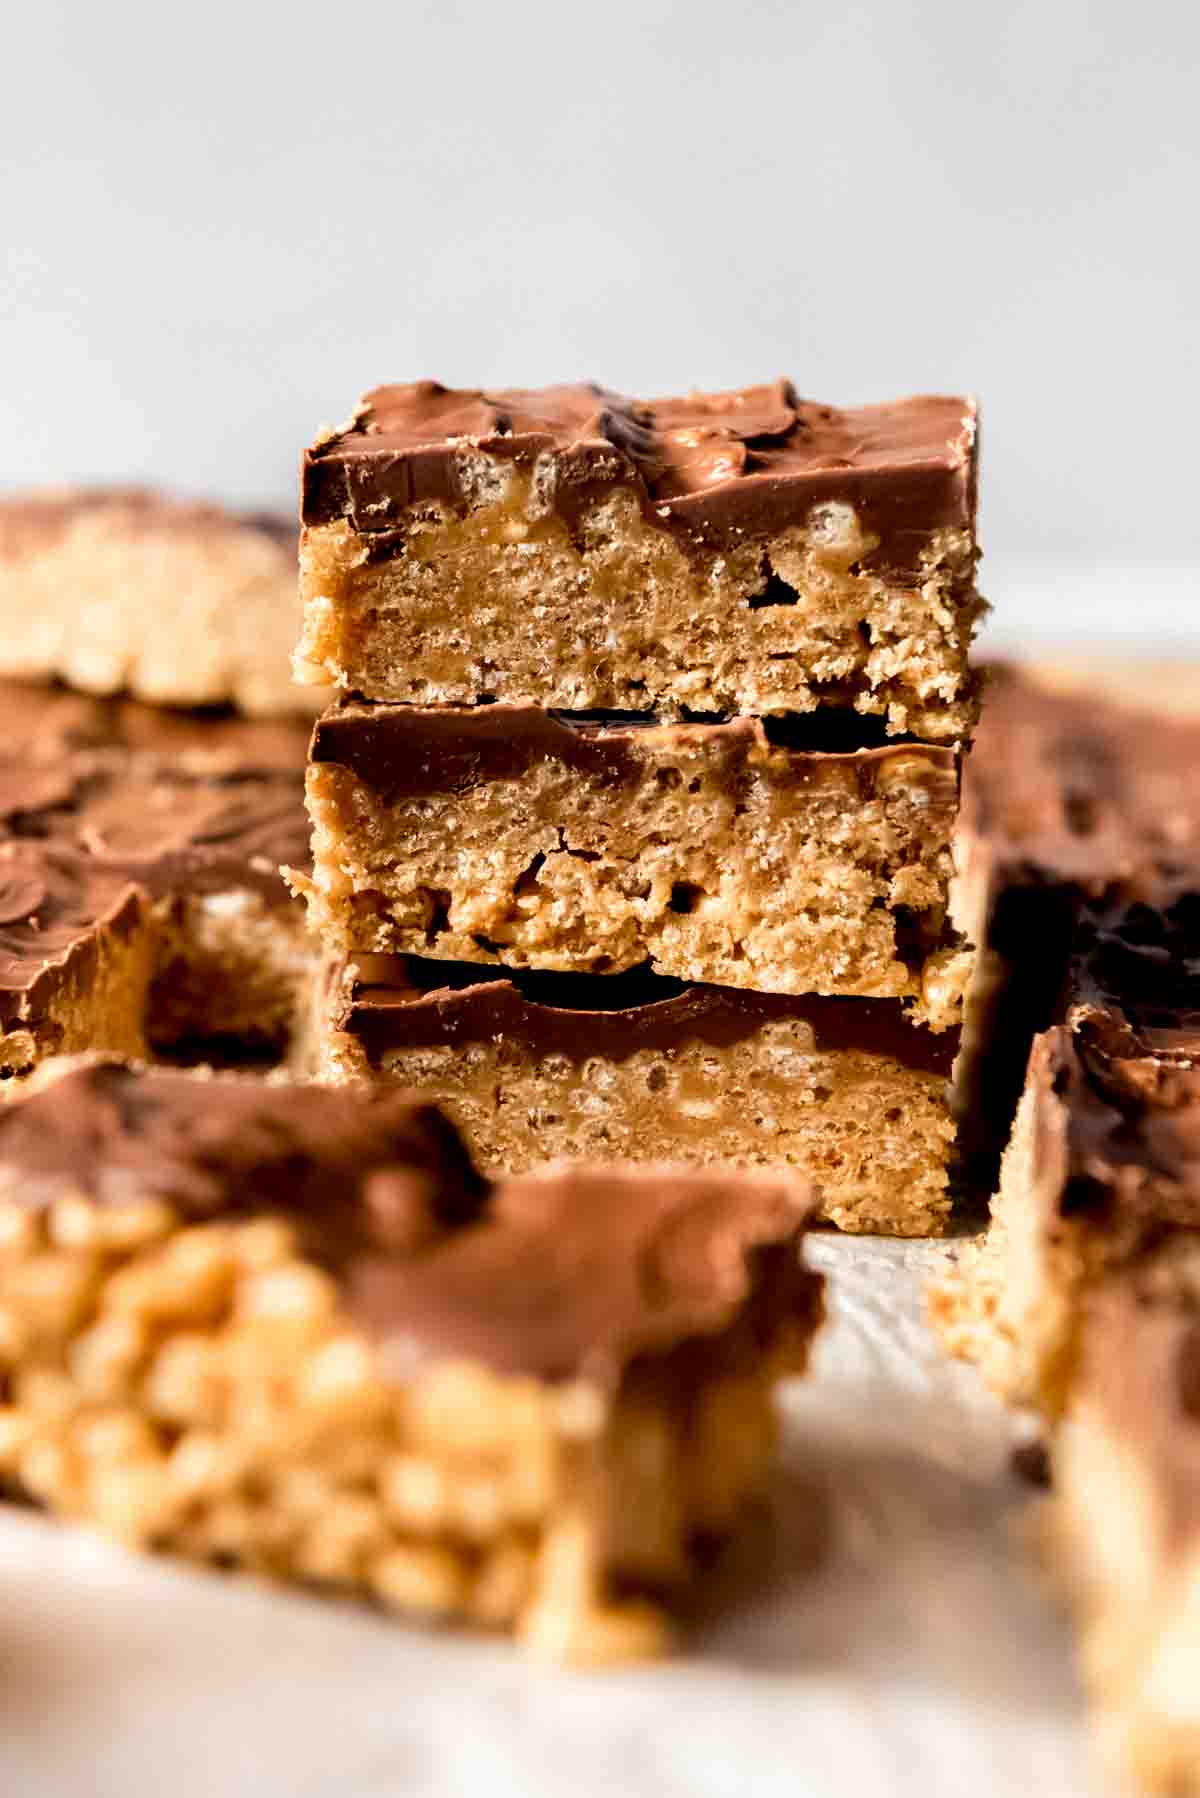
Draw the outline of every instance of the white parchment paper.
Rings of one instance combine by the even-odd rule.
[[[1009,1471],[1010,1424],[968,1371],[941,1358],[922,1321],[921,1289],[947,1253],[943,1246],[825,1238],[814,1253],[833,1280],[834,1316],[811,1379],[789,1389],[787,1440],[772,1538],[747,1546],[740,1606],[700,1633],[692,1655],[669,1665],[584,1677],[534,1669],[502,1643],[431,1634],[345,1607],[127,1556],[27,1512],[0,1510],[0,1798],[452,1798],[732,1798],[1095,1798],[1102,1791],[1090,1766],[1066,1627],[1045,1595],[1016,1526],[1031,1498]]]

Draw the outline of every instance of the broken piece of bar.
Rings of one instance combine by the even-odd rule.
[[[984,1245],[966,1258],[961,1276],[934,1296],[934,1313],[952,1348],[979,1362],[986,1379],[1007,1398],[1055,1419],[1069,1401],[1086,1295],[1103,1278],[1149,1253],[1167,1229],[1200,1226],[1200,886],[1184,881],[1147,899],[1115,898],[1084,909],[1079,916],[1057,1024],[1036,1038]]]
[[[300,586],[306,614],[296,673],[375,699],[420,703],[504,700],[562,708],[763,715],[845,706],[885,719],[888,731],[939,741],[964,741],[976,718],[976,694],[967,651],[983,607],[975,589],[976,409],[969,399],[924,397],[844,411],[799,399],[787,380],[733,392],[640,402],[587,384],[525,391],[450,390],[430,381],[374,389],[345,428],[322,435],[305,458]]]
[[[1068,1412],[1056,1433],[1053,1458],[1055,1495],[1042,1536],[1047,1554],[1076,1616],[1082,1667],[1103,1752],[1117,1773],[1143,1790],[1194,1798],[1200,1787],[1200,1498],[1200,1231],[1172,1231],[1158,1249],[1090,1294]]]
[[[908,744],[834,752],[806,749],[804,727],[742,718],[719,724],[653,725],[573,719],[527,706],[417,707],[356,702],[333,706],[314,727],[306,797],[313,824],[314,871],[304,890],[324,945],[343,952],[404,953],[567,972],[609,974],[648,964],[657,973],[772,992],[844,994],[906,999],[915,1020],[939,1028],[958,1024],[969,959],[947,917],[958,790],[958,754],[953,748]]]
[[[772,1381],[802,1367],[821,1314],[821,1280],[803,1266],[798,1248],[814,1204],[803,1182],[653,1169],[560,1170],[491,1187],[476,1174],[452,1128],[436,1110],[386,1088],[364,1093],[132,1067],[113,1058],[89,1057],[42,1075],[0,1115],[0,1354],[8,1402],[0,1409],[0,1469],[16,1490],[131,1543],[364,1595],[400,1610],[518,1632],[534,1650],[553,1658],[595,1663],[662,1651],[671,1633],[665,1601],[690,1587],[704,1546],[727,1536],[763,1483],[773,1440]]]
[[[134,703],[84,699],[0,683],[0,713],[9,725],[8,746],[0,758],[0,1079],[27,1072],[43,1056],[95,1047],[135,1054],[192,1043],[198,1052],[281,1053],[288,1043],[314,960],[302,913],[281,879],[279,864],[308,856],[301,781],[307,734],[304,725],[170,714]]]
[[[0,600],[5,626],[0,646],[0,675],[23,678],[60,678],[79,689],[102,694],[126,692],[147,700],[186,707],[230,703],[253,715],[311,713],[314,704],[291,681],[290,660],[298,628],[296,528],[292,521],[271,516],[241,516],[210,504],[182,501],[145,489],[69,488],[13,495],[0,499]]]
[[[316,1067],[327,1080],[391,1080],[442,1104],[488,1170],[521,1171],[549,1158],[676,1160],[709,1168],[797,1169],[821,1188],[823,1217],[845,1230],[921,1236],[945,1229],[951,1210],[949,1173],[955,1142],[950,1090],[959,1033],[915,1026],[895,1001],[770,994],[681,982],[643,972],[602,976],[552,975],[399,957],[358,956],[330,967],[327,988],[318,1001]]]

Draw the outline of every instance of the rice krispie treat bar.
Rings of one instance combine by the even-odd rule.
[[[9,724],[8,746],[0,755],[0,1000],[0,1078],[25,1073],[44,1055],[97,1047],[135,1054],[192,1043],[196,1050],[280,1053],[289,1040],[314,962],[302,911],[280,878],[280,863],[307,859],[307,823],[301,799],[306,727],[164,713],[133,703],[95,701],[0,685],[0,709]]]
[[[955,1140],[950,1087],[959,1033],[915,1026],[895,1001],[781,995],[682,982],[639,972],[598,977],[528,973],[404,957],[359,956],[332,967],[317,1009],[315,1062],[324,1079],[387,1081],[420,1091],[447,1109],[486,1168],[518,1172],[552,1157],[672,1159],[707,1168],[797,1169],[821,1188],[822,1216],[845,1230],[924,1236],[944,1229],[951,1210],[949,1175]]]
[[[331,707],[314,728],[306,800],[314,827],[314,871],[306,890],[312,919],[326,946],[346,952],[404,953],[574,973],[614,973],[648,964],[656,973],[771,992],[859,995],[907,1000],[915,1019],[939,1029],[957,1024],[969,959],[947,917],[958,790],[958,755],[954,748],[907,744],[831,753],[804,747],[805,726],[741,718],[722,723],[658,725],[586,720],[503,702],[469,709],[356,703]]]
[[[290,520],[264,516],[239,516],[214,505],[182,501],[143,489],[55,489],[0,498],[0,606],[6,623],[0,647],[0,674],[23,678],[59,677],[78,689],[102,694],[126,692],[151,701],[187,706],[233,703],[249,714],[312,713],[312,700],[291,683],[290,662],[299,623],[296,590],[296,528]]]
[[[586,384],[525,391],[450,390],[429,381],[371,391],[346,427],[320,436],[303,467],[301,589],[306,613],[296,672],[372,698],[417,703],[504,700],[565,708],[764,715],[846,706],[885,720],[888,730],[945,742],[965,739],[977,714],[967,649],[983,606],[975,590],[976,410],[970,399],[923,397],[845,411],[803,400],[786,380],[739,391],[642,402]]]
[[[17,1491],[131,1544],[373,1598],[398,1611],[516,1632],[540,1655],[596,1663],[661,1652],[671,1638],[670,1603],[693,1587],[705,1549],[729,1534],[763,1484],[774,1435],[772,1384],[802,1367],[821,1312],[821,1280],[803,1267],[798,1247],[814,1203],[798,1182],[653,1169],[552,1172],[491,1187],[475,1173],[453,1130],[437,1112],[387,1088],[369,1094],[137,1068],[95,1056],[47,1077],[0,1113],[0,1471]]]

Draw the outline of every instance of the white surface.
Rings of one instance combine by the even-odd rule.
[[[979,586],[994,608],[976,644],[979,656],[1005,655],[1027,659],[1082,656],[1089,660],[1200,661],[1200,550],[1192,562],[1151,560],[1137,564],[1104,558],[1094,552],[1073,557],[1029,557],[986,554],[979,568]]]
[[[902,1798],[1093,1798],[1066,1630],[1043,1596],[1014,1526],[1031,1500],[1008,1472],[1009,1425],[966,1370],[939,1357],[921,1320],[921,1288],[947,1251],[938,1247],[823,1238],[816,1255],[833,1274],[836,1316],[813,1378],[790,1389],[788,1446],[775,1500],[780,1523],[751,1597],[676,1664],[596,1677],[533,1670],[505,1645],[428,1634],[345,1608],[124,1556],[24,1512],[0,1513],[0,1791],[21,1798],[394,1798],[722,1798]],[[812,1518],[827,1515],[829,1536],[814,1565]]]
[[[1138,562],[1200,551],[1194,472],[1200,372],[1197,353],[1200,9],[1184,0],[1014,0],[995,8],[953,0],[738,0],[609,0],[599,9],[542,0],[489,6],[466,0],[365,0],[337,9],[297,0],[216,0],[184,12],[147,0],[44,0],[4,9],[4,152],[0,160],[6,270],[0,285],[0,482],[141,477],[260,501],[291,493],[299,447],[372,383],[430,375],[455,383],[530,384],[588,376],[638,392],[792,375],[814,397],[846,402],[911,389],[979,389],[985,405],[984,540],[997,555],[1083,553]]]

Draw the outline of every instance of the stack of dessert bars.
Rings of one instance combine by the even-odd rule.
[[[322,436],[304,458],[299,679],[335,683],[341,695],[316,723],[306,777],[314,866],[300,881],[325,953],[314,1056],[324,1079],[394,1081],[442,1103],[488,1170],[513,1172],[552,1158],[664,1158],[711,1165],[795,1167],[821,1188],[824,1217],[845,1229],[932,1233],[948,1218],[955,1128],[951,1086],[971,953],[949,912],[961,759],[978,712],[968,647],[983,607],[975,589],[976,413],[970,400],[926,397],[844,411],[803,401],[786,382],[734,392],[638,402],[589,385],[489,393],[418,383],[372,391],[346,427]]]

